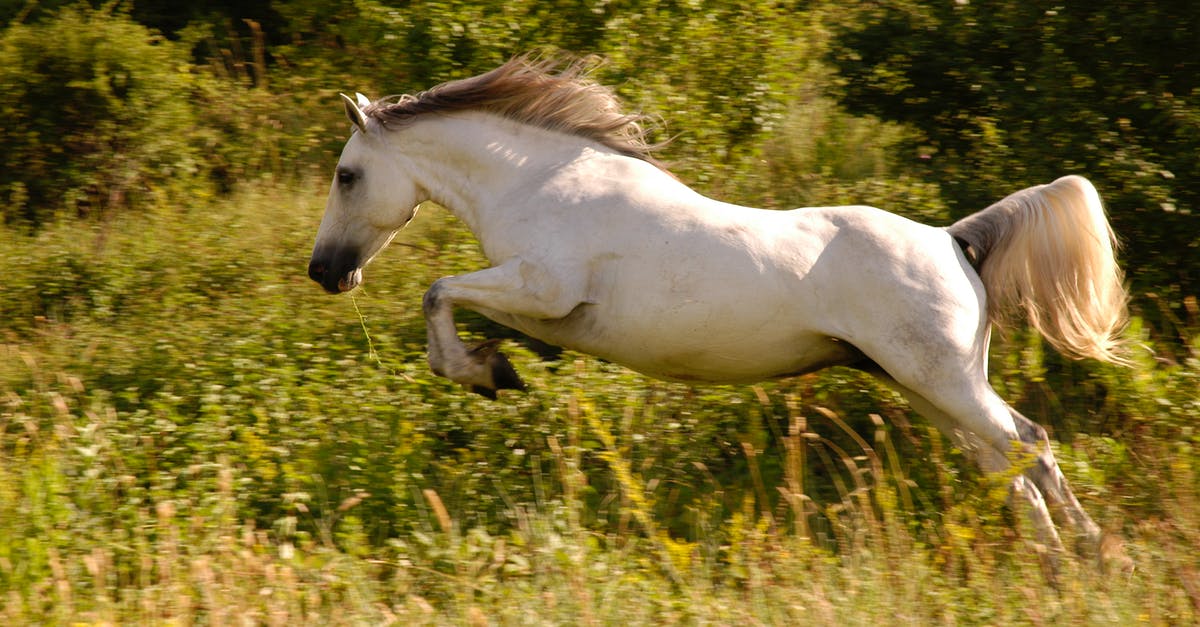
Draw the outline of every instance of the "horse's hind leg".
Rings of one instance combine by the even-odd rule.
[[[1053,455],[1046,430],[1010,407],[1009,409],[1023,444],[1034,452],[1036,459],[1034,464],[1026,473],[1048,501],[1053,511],[1065,512],[1084,542],[1091,548],[1097,548],[1101,538],[1101,530],[1082,507],[1071,490]]]
[[[982,470],[989,473],[1002,472],[1011,466],[1008,458],[1003,450],[986,441],[973,431],[965,430],[961,421],[948,414],[924,396],[901,384],[883,370],[875,366],[866,370],[901,393],[913,409],[922,415],[967,453]],[[1010,501],[1023,502],[1028,506],[1028,515],[1040,542],[1047,547],[1058,550],[1063,547],[1049,508],[1037,483],[1024,474],[1014,478],[1010,488]],[[1065,479],[1061,486],[1066,487]],[[1030,425],[1037,426],[1025,419]]]

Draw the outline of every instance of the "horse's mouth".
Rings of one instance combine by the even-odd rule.
[[[353,290],[362,282],[362,269],[358,268],[337,279],[337,291],[334,293],[347,292]]]
[[[326,292],[332,294],[338,294],[351,291],[357,287],[362,283],[362,268],[357,268],[348,272],[339,275],[327,276],[317,280]]]

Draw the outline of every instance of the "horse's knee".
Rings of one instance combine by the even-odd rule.
[[[1053,485],[1046,482],[1054,478],[1056,484],[1060,473],[1053,455],[1050,449],[1048,433],[1045,428],[1029,419],[1010,407],[1009,409],[1012,415],[1019,440],[1027,452],[1035,456],[1033,462],[1030,467],[1026,469],[1026,474],[1037,484],[1041,486]]]
[[[431,316],[440,308],[442,300],[441,296],[444,286],[441,279],[435,280],[425,293],[422,300],[423,313],[427,318]]]

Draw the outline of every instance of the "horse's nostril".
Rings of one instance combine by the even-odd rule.
[[[326,271],[325,264],[314,262],[309,265],[308,273],[311,279],[320,282],[322,279]]]

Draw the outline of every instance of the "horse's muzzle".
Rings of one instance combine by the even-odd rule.
[[[358,255],[356,251],[344,250],[337,250],[330,252],[316,250],[311,258],[308,270],[309,277],[318,283],[329,293],[336,294],[354,289],[361,281],[361,269],[358,263]]]

